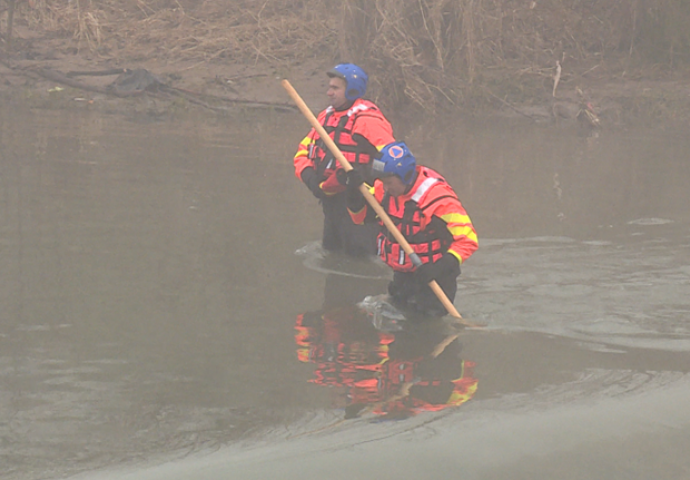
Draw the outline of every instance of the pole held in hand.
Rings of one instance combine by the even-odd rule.
[[[319,134],[321,139],[339,162],[346,172],[353,169],[352,165],[346,159],[338,147],[319,122],[313,113],[287,79],[282,79],[282,85],[312,126]],[[364,184],[359,187],[360,191],[366,200],[401,246],[406,254],[412,258],[414,264],[420,263],[418,257],[403,235],[398,229],[385,211],[368,189]],[[477,325],[465,321],[455,307],[435,280],[429,281],[429,286],[441,302],[451,316],[455,317],[457,322],[468,327],[477,327]]]

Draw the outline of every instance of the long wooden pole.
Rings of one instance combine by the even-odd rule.
[[[298,93],[292,86],[287,79],[283,79],[281,83],[300,110],[319,134],[321,139],[340,163],[345,171],[349,171],[353,168],[344,156],[338,147],[328,134]],[[362,184],[359,188],[361,193],[403,249],[405,253],[413,259],[418,257],[401,232],[395,225],[382,207],[370,192],[366,185]],[[455,317],[457,322],[468,327],[477,327],[477,325],[465,321],[455,307],[435,280],[428,282],[431,289],[441,302],[451,316]]]

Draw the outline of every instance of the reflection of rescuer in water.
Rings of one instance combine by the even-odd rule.
[[[351,391],[352,402],[346,409],[346,418],[352,418],[367,409],[394,419],[405,418],[423,411],[437,411],[453,406],[459,406],[473,397],[476,390],[478,381],[473,376],[474,363],[460,358],[461,345],[455,337],[437,357],[432,354],[436,346],[447,337],[439,332],[412,332],[403,330],[395,333],[395,338],[388,346],[388,359],[377,378],[364,379],[357,383]],[[378,394],[378,399],[372,404],[369,399],[374,391]]]
[[[373,159],[372,170],[377,177],[370,191],[423,263],[417,268],[395,238],[367,204],[359,189],[364,180],[360,173],[354,169],[340,174],[347,186],[347,207],[355,224],[362,224],[379,222],[378,255],[394,272],[394,277],[389,286],[389,293],[394,304],[406,310],[425,315],[445,315],[445,308],[428,285],[432,280],[436,281],[451,302],[455,297],[461,264],[469,258],[478,247],[477,235],[469,217],[452,188],[439,173],[427,167],[417,165],[415,158],[403,142],[388,144],[381,152],[381,159]]]
[[[317,364],[312,383],[350,388],[368,365],[378,365],[385,361],[387,345],[393,339],[389,334],[375,330],[369,320],[356,306],[356,302],[362,299],[378,281],[335,274],[329,274],[326,278],[323,306],[320,310],[307,312],[298,316],[295,327],[298,359],[306,363],[311,362]]]
[[[355,170],[366,172],[373,157],[386,145],[394,141],[391,125],[375,104],[362,98],[366,91],[368,76],[359,66],[351,64],[339,64],[326,73],[330,78],[327,94],[331,105],[318,115],[318,121],[325,129]],[[376,227],[372,225],[355,225],[347,212],[346,205],[345,186],[339,182],[336,172],[344,171],[313,127],[300,144],[294,159],[295,174],[321,202],[324,214],[324,223],[322,243],[324,249],[331,252],[340,251],[348,255],[363,257],[375,254]]]
[[[333,387],[344,387],[346,391],[346,418],[352,418],[367,410],[391,418],[404,418],[422,411],[436,411],[461,404],[473,397],[478,382],[473,376],[473,362],[462,360],[459,356],[461,345],[455,337],[440,353],[434,351],[448,337],[443,332],[426,330],[415,332],[403,330],[394,334],[376,330],[371,323],[371,318],[354,304],[342,304],[297,316],[295,338],[299,361],[315,363],[313,383]]]

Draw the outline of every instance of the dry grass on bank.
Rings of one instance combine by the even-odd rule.
[[[326,62],[356,61],[372,73],[371,92],[388,106],[411,101],[432,112],[440,105],[462,104],[466,108],[479,108],[497,95],[522,104],[546,98],[552,93],[557,64],[562,67],[561,85],[575,84],[601,76],[610,76],[634,70],[643,73],[690,63],[690,3],[686,0],[624,0],[605,2],[594,0],[142,0],[27,0],[19,2],[15,21],[64,41],[67,47],[123,63],[156,58],[170,61],[264,63],[279,68],[308,61]]]
[[[554,80],[559,64],[562,70],[561,85],[582,83],[598,77],[610,77],[625,71],[643,73],[690,62],[690,2],[683,0],[623,0],[615,2],[541,0],[344,0],[344,31],[354,33],[342,37],[345,57],[367,62],[375,68],[380,88],[386,89],[392,102],[411,99],[428,109],[442,102],[479,108],[493,97],[491,90],[523,105],[533,99],[542,101],[553,93]]]
[[[217,59],[229,59],[236,62],[263,61],[279,63],[307,57],[313,55],[311,47],[321,48],[333,33],[327,22],[316,19],[316,10],[307,8],[309,2],[297,1],[258,2],[251,0],[240,1],[140,0],[34,0],[22,5],[21,13],[29,27],[71,39],[73,46],[81,50],[89,50],[105,58],[123,59],[162,58],[172,60],[213,61]],[[300,15],[284,13],[303,9]],[[323,2],[313,1],[314,6]]]

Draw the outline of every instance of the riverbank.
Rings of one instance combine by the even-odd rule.
[[[396,12],[397,4],[383,2],[386,11],[362,11],[360,19],[347,8],[352,2],[343,2],[342,9],[328,10],[317,2],[307,2],[299,8],[283,0],[261,7],[251,2],[235,2],[232,12],[224,2],[184,2],[108,0],[97,5],[88,1],[61,3],[48,0],[37,0],[16,6],[10,47],[4,34],[6,50],[0,70],[0,92],[6,100],[40,108],[81,108],[168,116],[199,108],[222,114],[243,108],[293,108],[279,81],[286,77],[315,111],[325,106],[326,70],[342,60],[360,62],[371,75],[368,97],[376,101],[389,116],[435,120],[438,116],[513,117],[532,122],[575,122],[578,116],[596,128],[615,128],[632,124],[650,126],[690,124],[690,67],[683,63],[683,50],[675,46],[675,58],[669,60],[661,42],[656,64],[641,36],[623,52],[606,36],[627,31],[623,19],[616,23],[615,11],[581,11],[554,4],[513,5],[507,1],[500,8],[481,1],[473,13],[452,7],[435,21],[433,0],[404,12]],[[130,81],[122,73],[145,69],[153,83],[118,92],[116,83]],[[365,44],[361,28],[377,19],[397,28],[401,36],[393,38],[387,29],[380,31]],[[481,26],[488,36],[483,39],[468,36],[453,56],[455,37],[441,37],[439,31],[470,32]],[[563,23],[579,28],[567,46],[560,37]],[[414,38],[412,29],[420,14],[431,23]],[[489,21],[496,15],[503,20],[502,30]],[[610,24],[601,31],[597,17]],[[599,123],[582,113],[587,109]],[[500,53],[492,46],[501,41]],[[590,44],[598,36],[599,44]]]
[[[0,65],[0,95],[8,102],[38,108],[65,108],[88,109],[106,112],[137,113],[158,116],[179,115],[191,109],[200,109],[216,114],[230,114],[238,109],[250,108],[289,109],[295,108],[280,84],[281,78],[287,78],[312,108],[316,110],[326,107],[325,93],[327,78],[323,73],[330,67],[325,63],[294,68],[280,72],[268,65],[226,65],[214,63],[163,62],[154,58],[127,62],[122,66],[76,54],[61,54],[50,60],[22,60]],[[581,87],[566,81],[560,85],[556,97],[513,99],[505,93],[501,96],[493,94],[494,102],[477,111],[458,106],[449,113],[454,116],[481,117],[510,117],[536,123],[575,122],[586,100],[599,118],[601,128],[619,128],[631,125],[644,125],[649,127],[690,125],[690,80],[672,79],[601,79]],[[144,69],[161,83],[129,94],[119,95],[111,89],[123,75],[124,70]],[[415,105],[407,103],[388,110],[391,116],[405,116],[415,112]],[[88,72],[119,72],[106,75],[85,75]],[[72,75],[80,71],[83,75]],[[438,114],[448,115],[447,111]]]

